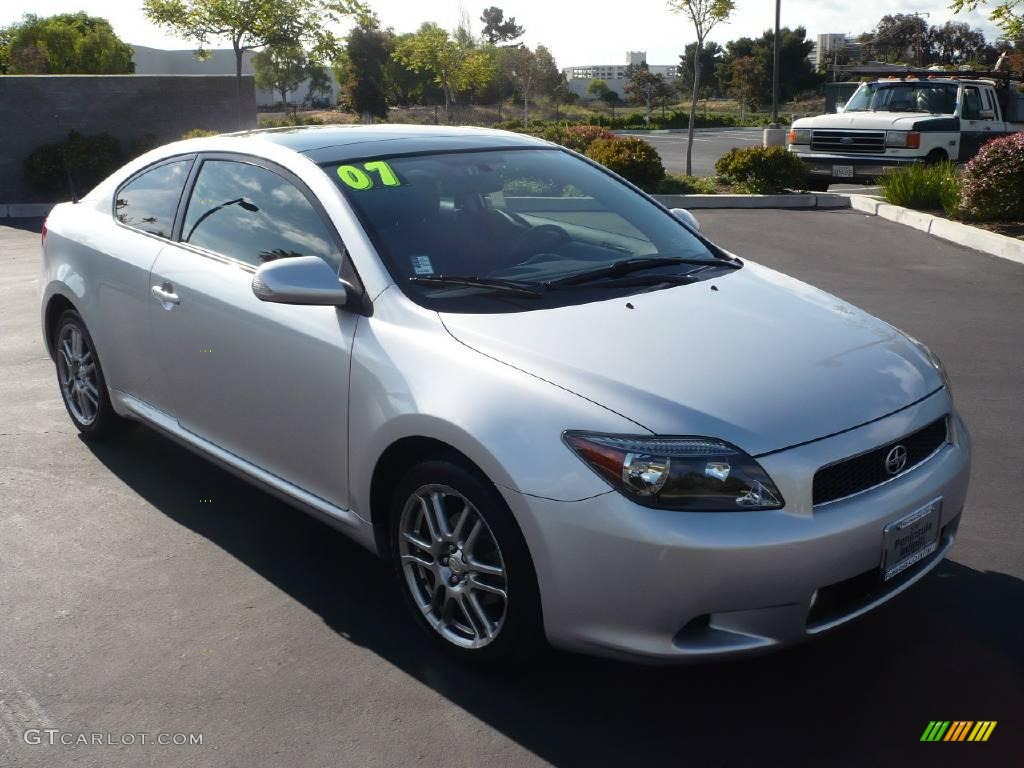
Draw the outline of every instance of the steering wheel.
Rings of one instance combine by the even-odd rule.
[[[524,258],[534,255],[542,250],[551,251],[571,241],[569,234],[559,226],[551,224],[545,224],[532,227],[522,235],[511,251],[514,258]]]

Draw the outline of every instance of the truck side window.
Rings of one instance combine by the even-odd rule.
[[[980,113],[982,108],[980,94],[978,88],[969,87],[964,89],[964,101],[962,111],[962,118],[966,120],[977,120],[981,119]]]

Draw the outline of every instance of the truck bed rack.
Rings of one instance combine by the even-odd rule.
[[[981,79],[1000,80],[1007,84],[1012,81],[1024,81],[1024,73],[1005,70],[996,71],[986,70],[974,70],[948,71],[908,66],[887,65],[883,66],[857,65],[839,65],[832,68],[838,74],[856,76],[885,77],[897,77],[907,79],[945,78],[950,79]]]

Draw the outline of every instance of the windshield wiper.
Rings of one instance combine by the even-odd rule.
[[[569,285],[576,285],[604,278],[623,277],[633,272],[641,270],[674,265],[692,265],[704,267],[724,266],[731,268],[739,268],[741,264],[721,259],[703,259],[676,257],[642,257],[622,260],[604,266],[545,282],[543,285],[548,288]]]
[[[534,287],[530,284],[519,282],[471,276],[460,276],[437,275],[433,276],[414,276],[409,278],[410,283],[427,286],[457,286],[483,288],[492,291],[512,293],[528,296],[542,296],[544,292],[540,287]]]

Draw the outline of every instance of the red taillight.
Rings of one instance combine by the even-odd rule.
[[[47,230],[46,221],[44,221],[42,225],[41,232],[41,242],[42,246],[45,246],[45,242],[47,234]]]

